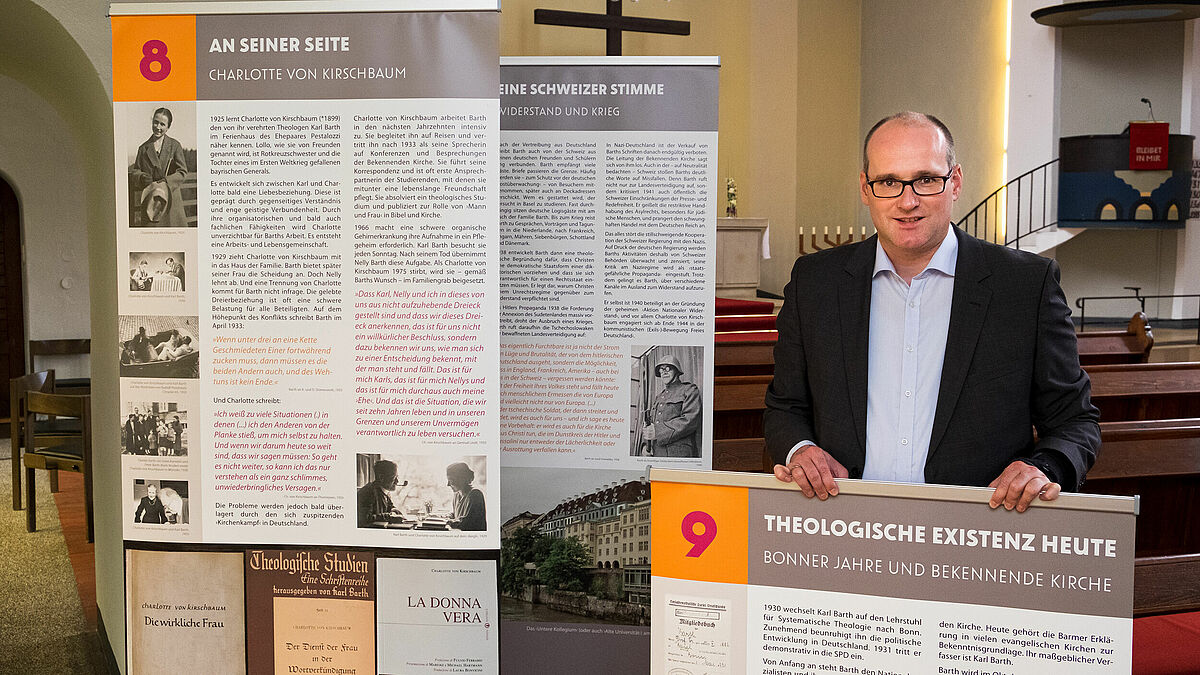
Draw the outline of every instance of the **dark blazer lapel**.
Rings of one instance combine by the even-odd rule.
[[[838,289],[838,308],[840,324],[840,333],[850,411],[859,445],[860,457],[865,458],[865,436],[866,418],[869,321],[872,273],[874,267],[877,237],[873,236],[867,240],[857,245],[844,269],[845,276],[840,282]]]
[[[945,355],[939,392],[931,434],[927,465],[934,456],[947,427],[964,382],[984,324],[992,291],[981,283],[992,273],[983,258],[982,246],[979,241],[954,227],[959,245]]]

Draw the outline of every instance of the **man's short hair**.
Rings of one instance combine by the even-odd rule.
[[[863,145],[863,173],[869,175],[869,165],[867,153],[867,148],[872,137],[879,128],[888,122],[897,121],[910,126],[917,126],[925,124],[931,125],[940,131],[946,142],[947,149],[946,158],[949,169],[952,170],[957,163],[953,136],[947,126],[935,116],[925,113],[910,111],[903,111],[885,117],[877,122],[866,135]]]
[[[377,460],[374,464],[374,472],[376,480],[389,479],[397,476],[398,472],[398,467],[395,462],[388,460]]]

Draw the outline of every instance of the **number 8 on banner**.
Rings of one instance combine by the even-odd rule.
[[[168,16],[113,16],[113,87],[114,101],[195,101],[197,93],[196,68],[196,19],[190,15]]]
[[[145,42],[142,48],[143,58],[139,64],[141,73],[144,78],[153,82],[158,82],[164,79],[171,73],[171,63],[167,56],[167,45],[160,40],[153,39]],[[153,67],[156,63],[158,67],[156,71]]]
[[[684,539],[694,546],[684,555],[688,557],[698,557],[706,550],[716,537],[717,531],[717,525],[715,519],[707,513],[702,511],[693,511],[685,516],[682,522],[682,532]],[[703,525],[703,532],[698,534],[694,531],[697,525]]]

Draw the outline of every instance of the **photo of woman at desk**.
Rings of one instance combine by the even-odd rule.
[[[446,467],[447,484],[454,491],[453,506],[454,517],[449,524],[452,528],[467,531],[486,531],[486,517],[485,498],[483,492],[471,485],[475,477],[474,471],[464,462],[456,462]]]
[[[427,532],[482,532],[487,530],[486,507],[486,456],[467,456],[447,464],[445,458],[431,455],[387,455],[359,453],[357,457],[357,527],[362,528],[400,529]]]
[[[130,265],[130,278],[129,285],[130,291],[139,292],[180,293],[186,290],[184,281],[185,275],[183,262],[186,255],[182,252],[138,252],[129,253]]]

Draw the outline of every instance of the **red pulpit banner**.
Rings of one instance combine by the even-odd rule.
[[[1167,161],[1167,154],[1169,130],[1169,122],[1130,122],[1130,142],[1129,153],[1131,170],[1164,170],[1168,168]]]

